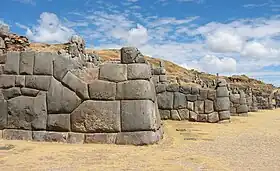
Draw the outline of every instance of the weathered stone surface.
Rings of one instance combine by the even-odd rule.
[[[159,77],[159,81],[162,82],[168,82],[168,80],[167,75],[160,75]]]
[[[231,94],[230,97],[230,101],[235,104],[239,104],[240,96],[239,94]]]
[[[167,91],[174,92],[178,92],[179,90],[179,85],[175,83],[171,83],[173,84],[168,84],[167,88],[166,89]]]
[[[43,142],[41,141],[52,142],[59,142],[66,143],[67,141],[68,133],[64,132],[55,132],[39,131],[33,131],[33,139],[34,141],[38,141]]]
[[[145,63],[145,61],[144,57],[138,49],[134,47],[124,47],[120,49],[121,53],[121,62],[122,64],[139,63]]]
[[[181,119],[179,114],[177,110],[171,110],[171,118],[172,120],[176,120],[180,121]]]
[[[12,51],[14,52],[7,52],[7,58],[4,68],[4,72],[7,74],[17,74],[18,76],[19,72],[19,65],[20,53],[18,52]]]
[[[25,85],[25,76],[21,75],[17,75],[16,77],[15,75],[15,86],[18,87],[24,87]]]
[[[230,119],[230,112],[228,111],[223,111],[219,112],[219,119],[222,120],[226,120]]]
[[[223,78],[219,78],[217,81],[217,85],[220,87],[223,87],[227,86],[227,81],[224,79]]]
[[[116,96],[116,83],[111,82],[107,81],[99,80],[95,80],[90,84],[89,85],[89,91],[90,99],[107,100],[114,100]]]
[[[5,98],[7,100],[21,95],[21,93],[20,88],[16,87],[14,87],[7,89],[3,89],[2,91]]]
[[[198,101],[200,100],[196,101],[195,102],[195,112],[200,114],[204,114],[204,101]]]
[[[174,95],[174,103],[173,108],[176,109],[180,109],[185,108],[187,107],[186,98],[185,94],[177,92],[175,92]]]
[[[170,92],[165,92],[163,93],[157,94],[157,100],[159,108],[160,109],[173,109],[173,99],[174,93]]]
[[[89,95],[88,88],[87,84],[76,76],[70,72],[68,71],[67,73],[62,80],[63,83],[65,84],[81,98],[85,100],[88,99],[89,99]]]
[[[189,101],[193,102],[197,100],[197,95],[188,94],[186,95],[187,101]]]
[[[213,112],[209,114],[208,115],[208,122],[213,123],[217,123],[219,120],[219,116],[218,112]]]
[[[3,129],[7,126],[7,119],[8,115],[7,104],[6,99],[5,101],[3,96],[2,98],[2,95],[0,95],[1,96],[0,98],[0,130]],[[1,91],[0,93],[1,94]]]
[[[50,84],[52,78],[51,76],[47,76],[39,75],[38,76],[32,75],[33,76],[29,75],[26,75],[25,78],[25,85],[27,88],[31,88],[45,91],[49,90]]]
[[[237,108],[235,107],[230,107],[230,112],[233,117],[235,114],[237,114]]]
[[[246,98],[241,98],[240,97],[239,102],[241,105],[245,105],[246,103]]]
[[[160,116],[162,120],[164,120],[171,119],[171,115],[170,110],[159,110]]]
[[[7,59],[7,55],[5,54],[1,54],[0,52],[0,64],[5,64]]]
[[[153,87],[151,86],[153,86],[149,81],[145,80],[132,80],[123,82],[117,84],[117,99],[130,100],[146,100],[144,99],[150,100],[154,100]]]
[[[206,114],[198,114],[197,119],[198,122],[207,122],[208,120],[208,115]]]
[[[19,69],[20,74],[28,75],[32,75],[33,73],[34,62],[35,52],[31,51],[27,51],[25,52],[21,52],[20,56]]]
[[[52,58],[54,58],[53,67],[53,75],[57,80],[61,81],[66,74],[69,70],[82,68],[82,65],[78,62],[77,61],[70,58],[65,57],[61,55],[56,55]]]
[[[9,129],[4,129],[3,132],[3,139],[12,140],[32,140],[32,131],[23,130]]]
[[[240,105],[237,107],[237,111],[238,115],[240,113],[247,113],[248,111],[248,106],[246,105]]]
[[[166,91],[166,89],[167,85],[165,84],[157,84],[155,88],[156,88],[156,93],[161,93],[165,91]]]
[[[214,105],[212,100],[205,100],[205,113],[208,114],[214,112]]]
[[[190,111],[189,117],[189,121],[197,121],[198,117],[198,114],[192,111]]]
[[[229,92],[227,88],[228,87],[218,87],[216,91],[216,96],[219,97],[229,97]]]
[[[47,130],[63,132],[63,131],[67,132],[70,131],[70,114],[49,114],[48,117],[47,122],[48,120],[47,125]]]
[[[126,81],[127,79],[127,65],[121,64],[105,63],[107,64],[100,65],[100,74],[99,78],[103,80],[106,80],[116,82]]]
[[[156,75],[165,75],[166,73],[166,69],[162,67],[158,67],[160,68],[154,68],[153,70],[153,74]]]
[[[22,89],[21,87],[21,94],[25,96],[27,96],[36,97],[39,92],[39,90],[28,88],[23,87]]]
[[[210,100],[215,100],[216,98],[216,91],[214,90],[208,90],[208,97],[206,97]]]
[[[15,85],[15,76],[13,75],[0,75],[0,88],[7,88],[14,87]]]
[[[181,85],[179,88],[179,92],[186,94],[191,94],[191,87],[186,85]]]
[[[7,101],[8,103],[8,109],[9,113],[8,118],[8,123],[7,128],[25,129],[32,130],[42,130],[46,129],[47,116],[46,101],[46,93],[44,92],[40,92],[36,98],[23,96],[16,97]]]
[[[121,128],[120,115],[120,102],[118,101],[92,101],[88,100],[90,101],[85,101],[76,109],[72,112],[71,117],[71,125],[72,131],[79,132],[90,132],[94,133],[105,132],[120,132]]]
[[[154,112],[154,107],[155,107],[153,102],[149,100],[125,100],[121,101],[121,130],[124,131],[128,132],[139,131],[156,130],[157,126],[155,120],[156,122],[156,116]]]
[[[69,132],[68,135],[67,139],[67,143],[76,144],[83,144],[85,139],[85,135],[83,133],[79,133]]]
[[[159,83],[159,76],[152,75],[154,76],[152,76],[152,80],[155,86],[156,85]]]
[[[0,49],[5,49],[6,47],[5,42],[1,36],[0,38]],[[1,23],[1,25],[2,25],[2,24]]]
[[[179,109],[178,112],[181,119],[182,120],[188,120],[189,118],[189,110],[187,109]]]
[[[4,64],[0,64],[0,75],[4,74]]]
[[[75,109],[76,109],[81,102],[81,99],[72,91],[65,87],[59,82],[55,79],[53,79],[55,78],[51,79],[51,82],[49,90],[47,94],[48,113],[50,114],[55,113],[70,113]]]
[[[208,95],[208,89],[200,89],[199,91],[198,100],[206,100]]]
[[[189,102],[188,100],[187,104],[187,108],[192,111],[194,111],[194,102]]]
[[[198,95],[199,93],[199,88],[195,87],[191,87],[191,94],[194,95]]]
[[[153,144],[159,141],[161,136],[159,131],[155,132],[151,131],[143,131],[139,132],[122,132],[117,134],[116,143],[116,144],[123,145],[129,145],[127,144],[134,145],[146,145]]]
[[[131,80],[140,79],[150,79],[151,77],[151,70],[149,65],[145,64],[128,64],[127,67],[127,78]]]
[[[34,66],[33,73],[36,75],[53,75],[53,63],[54,55],[50,52],[37,52],[35,55],[34,62]]]
[[[85,134],[85,143],[89,143],[106,144],[115,144],[117,136],[117,133],[91,133],[93,134],[87,133],[89,134]]]
[[[230,102],[228,97],[221,97],[216,99],[215,107],[216,111],[226,111],[230,109]]]

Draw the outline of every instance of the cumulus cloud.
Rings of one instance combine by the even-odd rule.
[[[148,41],[149,38],[147,29],[141,25],[139,24],[138,23],[136,28],[132,28],[128,33],[127,42],[129,45],[136,46],[136,47],[144,44]]]
[[[236,70],[236,66],[237,64],[235,59],[226,57],[222,58],[219,58],[213,55],[207,55],[202,58],[201,58],[199,62],[201,65],[203,70],[207,72],[213,73],[218,72],[218,73],[231,72],[235,72]]]

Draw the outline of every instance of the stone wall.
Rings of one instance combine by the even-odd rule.
[[[231,100],[230,111],[232,116],[248,116],[249,107],[248,106],[246,95],[243,90],[238,90],[240,91],[232,91],[230,95],[230,102]]]
[[[93,75],[97,75],[94,80],[87,83],[72,71],[77,70],[83,70],[82,65],[76,60],[60,55],[54,53],[44,52],[37,53],[33,52],[7,52],[5,60],[1,61],[0,88],[0,134],[5,139],[64,142],[73,143],[104,143],[127,144],[142,145],[155,143],[161,139],[163,133],[161,128],[161,124],[154,85],[151,79],[151,70],[141,54],[136,48],[121,48],[121,63],[107,63],[103,64],[91,71]]]

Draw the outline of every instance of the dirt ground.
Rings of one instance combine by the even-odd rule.
[[[116,171],[121,170],[130,171],[181,171],[185,170],[204,171],[220,171],[224,170],[245,171],[249,170],[258,171],[280,171],[280,109],[270,111],[263,111],[255,113],[250,113],[248,117],[232,117],[231,123],[212,124],[202,123],[193,123],[185,121],[164,121],[165,132],[164,138],[159,144],[141,147],[131,146],[103,145],[97,144],[76,145],[52,143],[40,143],[21,141],[14,141],[0,140],[0,170],[6,171],[11,170],[23,171],[26,170],[67,171],[82,170],[105,171],[109,170]]]

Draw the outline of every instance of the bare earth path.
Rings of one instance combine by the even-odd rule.
[[[14,141],[0,140],[0,170],[17,170],[21,171],[28,170],[45,170],[60,171],[89,170],[100,171],[112,170],[114,171],[123,170],[144,171],[142,170],[157,171],[180,171],[184,170],[205,171],[211,170],[215,171],[224,170],[245,171],[249,170],[256,171],[280,171],[280,109],[272,111],[264,111],[256,113],[250,113],[248,118],[244,117],[233,117],[231,123],[215,124],[198,123],[167,121],[164,122],[165,128],[165,137],[159,144],[145,147],[106,145],[86,144],[88,145],[76,145],[49,143],[40,143],[20,141]],[[9,150],[2,147],[5,145],[12,148]]]

